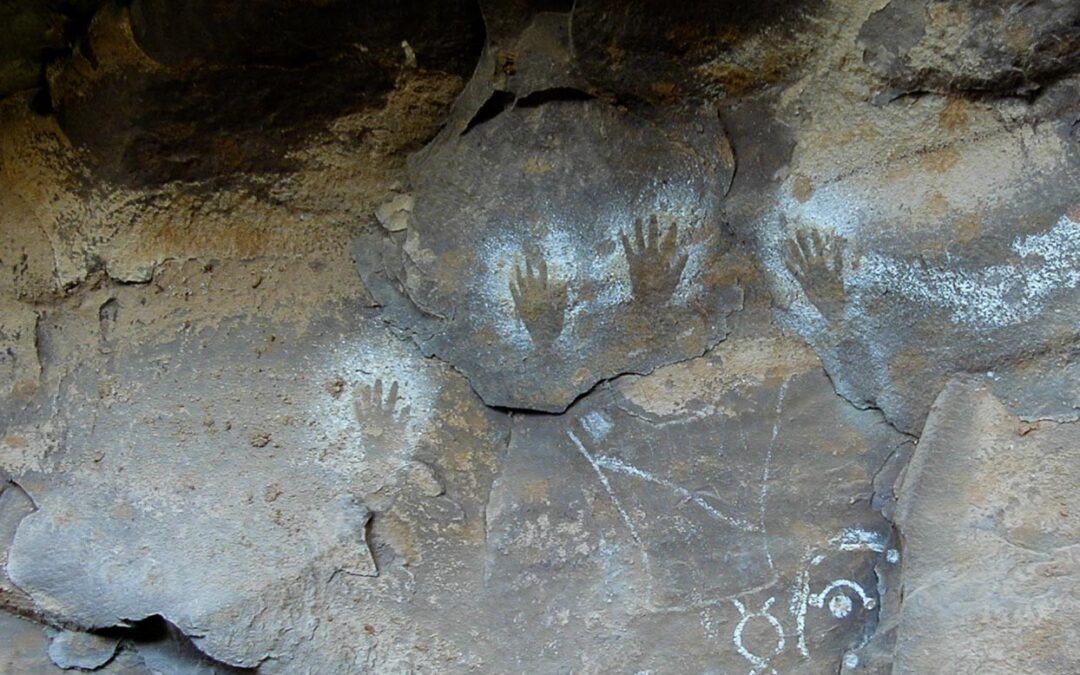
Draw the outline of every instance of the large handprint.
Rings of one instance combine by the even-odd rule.
[[[362,424],[361,433],[369,439],[385,439],[393,442],[401,438],[407,426],[411,409],[408,405],[398,411],[397,406],[399,399],[399,385],[397,381],[393,382],[385,399],[383,397],[383,383],[381,379],[376,379],[374,386],[363,385],[358,391],[354,402],[358,421]]]
[[[535,270],[533,255],[526,253],[524,271],[519,265],[515,267],[514,279],[510,281],[510,289],[519,318],[527,329],[535,345],[542,350],[548,350],[563,330],[568,299],[566,282],[549,278],[546,261],[541,256],[535,256]]]
[[[815,230],[808,231],[798,230],[793,239],[787,241],[787,266],[802,287],[808,299],[828,318],[833,318],[841,312],[846,298],[846,293],[843,282],[843,250],[845,241],[842,237],[828,233],[823,234]]]
[[[679,283],[688,259],[688,254],[677,254],[678,225],[674,222],[662,237],[660,234],[658,221],[655,215],[649,219],[647,231],[643,231],[642,221],[636,220],[634,227],[634,246],[625,234],[620,235],[629,268],[633,296],[636,300],[662,303],[670,299]]]

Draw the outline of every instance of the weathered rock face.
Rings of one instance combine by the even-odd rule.
[[[660,369],[649,377],[623,377],[558,416],[531,416],[515,423],[509,450],[488,507],[489,580],[507,617],[503,639],[519,645],[503,671],[526,668],[557,649],[574,669],[707,671],[717,664],[787,671],[807,662],[838,663],[865,645],[876,624],[879,602],[874,565],[893,545],[890,524],[871,506],[873,474],[908,441],[871,412],[858,412],[836,397],[810,352],[793,340],[766,329],[725,343],[709,356]],[[538,620],[548,627],[541,635],[521,639]],[[589,647],[598,639],[612,647],[602,658]]]
[[[1077,672],[1075,425],[1080,406],[1080,204],[1080,38],[1076,3],[1050,0],[1022,3],[827,0],[750,3],[385,1],[295,0],[280,3],[140,0],[128,3],[3,4],[0,47],[0,321],[0,671],[142,673],[569,672],[892,672]]]
[[[365,275],[378,301],[391,306],[398,321],[416,334],[420,348],[459,367],[488,405],[558,412],[599,381],[626,372],[646,372],[661,364],[699,355],[726,335],[726,316],[741,306],[741,293],[725,259],[732,242],[721,229],[719,202],[731,177],[730,151],[715,116],[695,115],[663,128],[597,101],[554,101],[533,107],[522,100],[515,108],[458,136],[442,139],[414,166],[409,220],[396,226],[398,246],[386,256],[393,267],[382,273],[408,296],[396,298],[391,285]],[[362,239],[360,255],[374,244]]]
[[[897,165],[888,164],[817,186],[804,173],[789,178],[783,199],[761,227],[763,257],[774,276],[778,295],[790,297],[781,319],[817,346],[840,391],[853,400],[879,406],[903,430],[917,433],[931,401],[952,372],[995,372],[1003,387],[1029,367],[1033,356],[1066,355],[1076,347],[1079,218],[1071,186],[1080,176],[1080,154],[1071,130],[1078,106],[1071,86],[1063,109],[1048,106],[1038,121],[1020,117],[1014,130],[1000,127],[987,137],[966,142],[962,152],[950,145]],[[1076,400],[1065,392],[1039,414],[1072,416]],[[968,108],[964,103],[949,103],[936,114],[938,125],[950,125],[949,116]],[[929,227],[948,229],[947,238],[928,238]],[[914,204],[897,199],[900,194],[920,196]]]
[[[859,39],[866,47],[865,62],[885,76],[898,93],[923,91],[1013,94],[1030,94],[1049,82],[1075,71],[1080,64],[1080,9],[1075,3],[1059,0],[1040,0],[1012,5],[981,0],[942,2],[935,0],[892,0],[869,17],[860,30]]]
[[[1072,582],[1080,572],[1077,544],[1080,534],[1074,515],[1080,506],[1077,494],[1077,426],[1046,421],[1028,424],[1008,412],[984,381],[960,380],[950,383],[935,402],[918,449],[913,456],[897,511],[897,522],[903,531],[907,558],[903,574],[904,604],[900,610],[896,668],[900,672],[923,672],[946,659],[963,672],[1068,672],[1080,665],[1080,652],[1071,636],[1080,608],[1076,585]]]

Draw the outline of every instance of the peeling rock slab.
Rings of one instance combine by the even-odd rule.
[[[417,629],[424,625],[423,610],[411,611],[405,584],[432,583],[420,557],[442,547],[441,565],[453,564],[455,545],[439,543],[456,531],[450,542],[471,541],[470,529],[483,526],[476,511],[486,498],[484,479],[503,440],[494,413],[483,408],[462,378],[440,364],[420,357],[411,344],[390,336],[381,322],[351,312],[353,327],[331,319],[303,330],[234,324],[183,333],[175,342],[157,346],[119,345],[103,354],[87,354],[71,367],[55,414],[66,423],[65,443],[36,468],[6,466],[38,508],[21,520],[8,561],[8,573],[45,611],[87,628],[118,626],[157,614],[179,627],[204,652],[225,664],[294,673],[304,664],[326,662],[326,672],[352,672],[355,657],[340,656],[344,644],[353,649],[366,624],[384,626],[397,611],[415,615]],[[396,526],[376,543],[372,512]],[[325,627],[313,641],[314,630],[341,614],[338,634]]]
[[[872,475],[904,439],[873,412],[858,412],[835,394],[812,354],[795,339],[772,336],[727,341],[708,356],[660,369],[648,377],[623,377],[584,398],[563,416],[516,416],[510,449],[488,509],[489,544],[488,577],[495,607],[505,618],[499,639],[515,646],[497,670],[521,670],[555,655],[572,670],[707,672],[834,672],[842,657],[863,645],[876,626],[879,599],[874,564],[885,560],[891,544],[891,526],[870,505]]]
[[[1035,672],[1064,673],[1080,670],[1080,652],[1074,638],[1080,615],[1080,527],[1075,514],[1080,513],[1080,450],[1080,425],[1049,422],[1029,424],[1012,415],[994,395],[991,381],[958,378],[948,385],[935,402],[901,489],[896,521],[904,537],[903,596],[897,635],[895,673],[933,672],[946,662],[956,672],[1003,673]]]
[[[734,170],[730,147],[715,115],[700,112],[661,125],[596,100],[555,100],[532,104],[525,100],[460,134],[444,134],[418,158],[411,169],[414,203],[406,232],[362,240],[356,245],[361,274],[391,321],[409,331],[425,353],[435,355],[462,371],[487,405],[558,412],[598,382],[624,372],[647,372],[658,366],[701,354],[727,335],[726,317],[741,307],[742,298],[727,256],[731,245],[723,226],[720,204]]]
[[[58,633],[51,639],[48,651],[50,660],[57,666],[64,669],[97,670],[113,659],[119,646],[119,638],[75,631],[66,630]]]
[[[49,655],[50,644],[46,629],[40,625],[0,611],[0,673],[15,675],[31,674],[36,675],[62,675],[85,671],[60,668],[51,661]],[[103,675],[157,675],[156,671],[148,670],[139,657],[132,651],[121,650],[104,665],[95,668],[93,672]]]

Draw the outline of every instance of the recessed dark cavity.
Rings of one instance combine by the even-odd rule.
[[[375,108],[422,73],[441,73],[448,77],[467,77],[475,66],[483,40],[482,20],[475,2],[310,2],[295,0],[281,3],[201,1],[180,3],[151,0],[135,0],[128,9],[107,8],[100,11],[71,60],[53,77],[53,102],[66,135],[91,153],[101,178],[131,187],[149,187],[172,181],[220,183],[224,178],[286,173],[297,168],[289,153],[309,137],[324,132],[329,121]],[[123,63],[96,64],[93,55],[106,49]]]
[[[1047,673],[1079,673],[1080,364],[1080,11],[1075,1],[631,0],[0,0],[0,673],[347,675],[358,673]]]
[[[489,99],[482,105],[467,125],[461,135],[466,134],[475,127],[491,120],[515,104],[515,97],[512,93],[503,91],[496,91],[491,94]]]

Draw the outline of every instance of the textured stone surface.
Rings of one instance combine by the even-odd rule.
[[[11,468],[38,509],[22,521],[7,564],[10,575],[46,610],[96,629],[158,614],[175,624],[211,656],[234,665],[252,667],[279,653],[290,654],[299,627],[333,619],[317,603],[345,590],[376,586],[393,595],[398,584],[424,570],[409,571],[418,527],[461,532],[483,527],[474,511],[485,498],[483,477],[504,443],[498,418],[475,401],[461,377],[420,355],[369,320],[364,333],[323,322],[300,334],[280,334],[252,326],[190,332],[151,351],[134,345],[109,349],[101,371],[86,360],[75,367],[61,394],[65,413],[62,449]],[[382,552],[373,551],[370,533],[389,527]],[[383,527],[370,522],[372,510],[394,512]],[[88,428],[78,422],[84,413],[99,420]],[[439,563],[448,566],[454,550],[446,550]],[[237,616],[260,617],[255,623],[237,622]],[[457,490],[455,470],[464,484]]]
[[[1076,672],[1077,607],[1075,433],[1080,397],[1077,349],[1080,270],[1080,92],[1076,3],[895,0],[658,3],[648,0],[166,2],[0,3],[0,671],[48,673],[77,662],[107,673],[603,672],[702,673]]]
[[[119,638],[110,637],[75,631],[66,630],[58,633],[52,637],[48,651],[50,660],[60,668],[67,669],[95,670],[103,666],[113,659],[119,645]]]
[[[962,152],[948,147],[914,161],[870,167],[798,196],[798,176],[789,180],[786,195],[763,229],[763,256],[776,276],[778,292],[791,298],[781,318],[814,343],[842,392],[854,401],[879,405],[900,428],[917,433],[927,408],[951,372],[992,372],[1005,379],[1029,364],[1032,354],[1064,354],[1074,349],[1076,336],[1079,215],[1071,186],[1080,174],[1080,154],[1069,132],[1072,113],[1019,126],[965,144]],[[1065,397],[1051,414],[1072,415],[1076,402]],[[896,200],[897,193],[925,195],[912,205]],[[928,236],[930,228],[947,228],[940,237]]]
[[[574,670],[689,672],[820,668],[862,648],[876,624],[879,592],[874,567],[892,545],[890,525],[870,506],[873,474],[905,440],[872,412],[857,412],[834,395],[811,354],[794,340],[766,331],[728,341],[707,357],[660,369],[650,377],[624,377],[585,398],[564,416],[531,416],[515,422],[509,450],[488,509],[489,546],[488,577],[506,617],[502,640],[516,644],[512,661],[497,670],[515,670],[559,655]],[[598,640],[611,646],[602,657],[588,647]],[[532,638],[529,628],[539,621],[549,629]]]
[[[55,675],[83,671],[59,667],[50,659],[51,645],[47,630],[30,621],[0,611],[0,644],[4,645],[0,652],[0,673],[15,675],[29,674],[38,675]],[[109,641],[114,648],[108,655],[107,664],[93,668],[93,672],[109,675],[155,675],[156,671],[147,668],[140,656],[133,651],[122,651],[114,655],[115,642]],[[160,672],[181,672],[166,670]]]
[[[1025,423],[1010,413],[993,395],[991,383],[968,380],[951,381],[935,402],[903,484],[896,519],[904,538],[906,560],[903,570],[903,601],[897,636],[895,673],[923,673],[946,661],[958,672],[1003,673],[1032,672],[1067,673],[1080,669],[1080,652],[1073,637],[1080,612],[1077,578],[1080,573],[1080,530],[1075,519],[1080,506],[1077,494],[1079,430],[1074,423]]]
[[[865,62],[883,75],[898,92],[923,91],[964,91],[1028,94],[1049,82],[1080,67],[1080,7],[1066,0],[1040,0],[1014,4],[969,0],[942,2],[931,0],[892,0],[869,17],[862,27],[858,38],[866,45]]]

